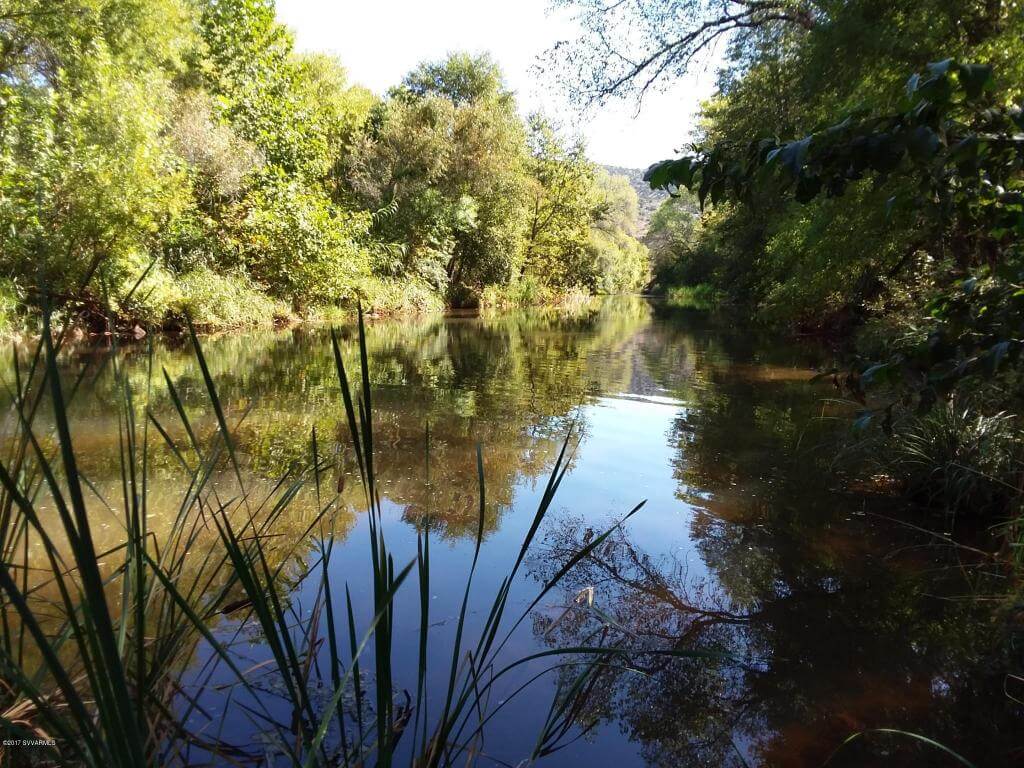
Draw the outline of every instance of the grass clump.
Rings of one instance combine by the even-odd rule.
[[[13,281],[0,277],[0,338],[10,337],[17,333],[22,324],[20,317],[19,309],[21,302],[17,287]]]
[[[667,305],[672,307],[704,310],[716,307],[723,300],[720,292],[710,284],[702,283],[695,285],[681,285],[668,288],[665,299]]]
[[[487,286],[482,292],[480,298],[480,306],[486,308],[498,308],[525,307],[549,303],[552,297],[552,291],[531,275],[522,275],[517,281],[506,286]]]
[[[1019,495],[1021,433],[1015,416],[1003,412],[986,415],[962,400],[938,403],[926,415],[909,417],[894,427],[893,435],[885,444],[882,459],[887,470],[899,478],[908,494],[930,507],[953,513],[1005,517]]]
[[[361,281],[357,290],[363,305],[370,311],[376,314],[422,313],[443,311],[444,307],[443,297],[422,280],[399,280],[392,278],[367,277]],[[349,305],[349,316],[353,308]]]
[[[532,275],[522,275],[517,281],[506,286],[486,286],[480,294],[478,302],[482,309],[508,309],[538,306],[578,306],[591,300],[592,296],[590,292],[580,287],[565,289],[555,289],[545,284]]]
[[[189,316],[197,327],[223,329],[249,326],[272,325],[277,321],[290,316],[289,308],[284,302],[271,298],[264,292],[244,273],[222,274],[204,267],[200,267],[185,274],[179,279],[180,297],[171,308],[171,317],[179,319]]]

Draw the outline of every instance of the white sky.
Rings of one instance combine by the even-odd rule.
[[[295,32],[299,50],[327,52],[338,56],[353,80],[381,94],[422,61],[440,59],[449,51],[489,52],[503,69],[507,82],[516,93],[523,114],[540,108],[569,131],[584,135],[591,159],[602,164],[639,168],[668,157],[687,142],[699,101],[713,93],[714,68],[693,73],[664,92],[647,94],[638,116],[634,102],[613,102],[593,114],[580,116],[569,106],[563,95],[530,72],[537,56],[558,40],[573,38],[574,25],[568,17],[548,15],[546,0],[303,0],[278,0],[278,18]]]

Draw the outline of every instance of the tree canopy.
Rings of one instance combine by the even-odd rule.
[[[380,311],[477,303],[486,291],[513,296],[524,277],[541,285],[540,299],[569,290],[634,290],[645,281],[645,256],[630,222],[617,218],[614,248],[586,249],[586,241],[609,227],[598,204],[573,207],[578,220],[551,236],[574,240],[550,245],[574,255],[557,275],[526,271],[530,202],[545,191],[525,120],[493,59],[460,53],[419,65],[382,98],[349,81],[343,66],[329,55],[297,53],[291,33],[276,20],[274,0],[70,0],[58,3],[21,0],[0,13],[0,268],[5,327],[12,311],[28,318],[44,300],[88,322],[151,326],[175,324],[187,313],[200,325],[221,326],[318,313],[362,301]],[[563,161],[584,169],[585,196],[596,201],[602,196],[597,174],[581,152]],[[259,309],[227,312],[226,307],[247,306]]]

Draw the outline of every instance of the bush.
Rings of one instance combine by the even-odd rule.
[[[111,299],[111,309],[120,322],[126,325],[137,324],[146,327],[160,327],[181,303],[183,297],[182,286],[177,283],[175,274],[161,264],[153,264],[145,254],[137,253],[123,260],[126,267],[114,290]]]
[[[242,224],[239,234],[243,251],[243,260],[252,275],[271,289],[274,295],[290,302],[297,312],[312,306],[338,303],[356,297],[356,287],[370,272],[369,253],[358,241],[368,233],[370,214],[339,211],[324,194],[304,190],[296,183],[278,179],[254,196],[251,209]]]
[[[562,289],[556,289],[544,284],[532,275],[523,275],[516,281],[508,285],[501,286],[493,285],[484,288],[479,298],[479,308],[484,309],[507,309],[540,306],[555,306],[572,309],[589,303],[593,297],[589,291],[579,286]]]
[[[362,279],[357,287],[356,292],[365,309],[376,314],[390,314],[402,312],[438,312],[444,309],[443,297],[423,281],[409,280],[382,279],[371,277]]]
[[[887,197],[893,194],[893,189],[880,190],[863,182],[852,186],[842,198],[815,200],[805,205],[790,204],[772,220],[767,240],[755,263],[759,277],[755,285],[758,312],[762,319],[781,325],[797,325],[813,328],[833,324],[834,320],[850,313],[864,314],[864,304],[882,293],[884,278],[899,265],[917,232],[912,218],[886,204]],[[887,278],[889,289],[898,289],[900,282]],[[743,260],[749,259],[749,254],[737,254]],[[745,209],[737,208],[736,213],[742,217]]]
[[[175,306],[171,308],[172,319],[181,318],[187,313],[197,327],[208,328],[227,328],[262,325],[270,325],[283,318],[290,317],[287,305],[266,295],[243,273],[219,274],[204,267],[182,275],[179,280],[181,295]]]
[[[481,294],[479,302],[482,308],[500,308],[533,306],[551,302],[555,292],[533,275],[525,274],[515,281],[507,285],[491,285],[484,288]]]

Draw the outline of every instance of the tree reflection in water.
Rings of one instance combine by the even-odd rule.
[[[825,418],[835,412],[805,380],[815,352],[763,345],[748,334],[714,331],[669,317],[639,334],[638,347],[651,386],[683,402],[669,433],[678,498],[689,506],[689,519],[677,539],[693,543],[683,560],[671,540],[640,544],[628,526],[618,530],[565,581],[564,603],[536,617],[534,635],[548,645],[600,642],[652,648],[679,647],[727,654],[734,660],[638,658],[634,670],[607,668],[582,719],[585,725],[615,721],[651,765],[820,766],[851,733],[874,728],[896,728],[932,736],[984,766],[1006,764],[1022,754],[1015,735],[1022,712],[1003,693],[1004,670],[1010,667],[1005,631],[993,626],[991,607],[972,596],[1002,592],[999,576],[909,529],[888,524],[869,513],[886,510],[887,501],[845,492],[842,473],[825,464],[834,454],[835,427]],[[941,764],[941,755],[916,741],[876,735],[855,741],[833,757],[830,766]],[[542,547],[530,561],[532,577],[544,582],[605,524],[591,519],[565,517],[548,525]]]
[[[871,576],[856,572],[840,575],[807,563],[804,579],[793,580],[773,568],[754,568],[747,573],[758,582],[737,602],[715,577],[703,576],[673,555],[653,556],[634,544],[627,529],[620,528],[564,582],[565,606],[551,606],[535,618],[534,633],[547,646],[601,644],[646,648],[682,648],[708,651],[708,659],[669,659],[638,655],[631,669],[607,668],[580,720],[584,728],[615,719],[651,766],[706,765],[820,765],[852,732],[888,726],[936,735],[976,756],[983,747],[998,765],[1017,747],[1006,727],[1014,721],[1004,701],[978,694],[996,680],[991,634],[977,603],[941,601],[924,589],[941,589],[932,573],[915,572],[905,563],[872,561]],[[596,533],[592,524],[579,518],[566,518],[549,526],[542,545],[530,562],[531,576],[545,582]],[[832,765],[859,765],[885,757],[886,764],[913,765],[937,756],[918,744],[873,738],[851,744],[833,758]],[[735,524],[721,523],[715,556],[743,560],[753,547]],[[694,532],[708,534],[706,518],[698,514]]]

